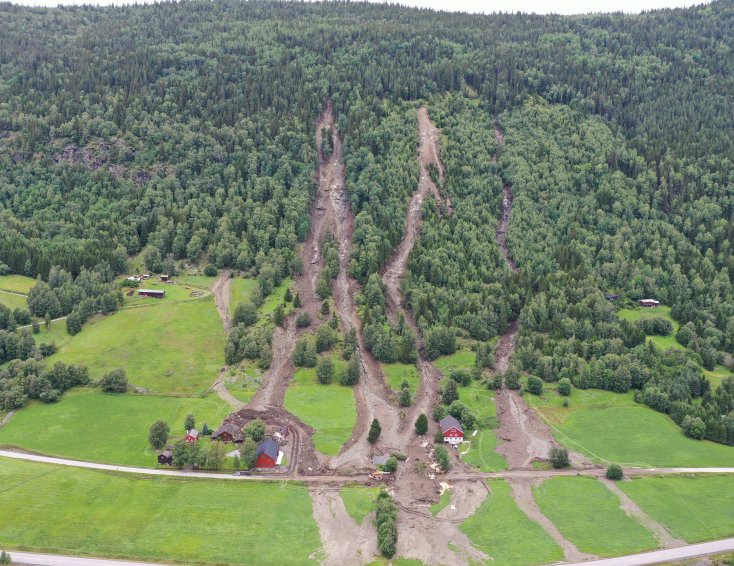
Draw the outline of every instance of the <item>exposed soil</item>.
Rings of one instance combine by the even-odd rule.
[[[600,478],[610,491],[619,497],[621,509],[629,516],[634,518],[650,531],[659,542],[662,548],[674,548],[687,545],[685,541],[675,538],[667,528],[658,522],[638,506],[624,491],[619,488],[615,482],[604,478]]]
[[[216,307],[225,329],[228,334],[231,330],[232,324],[230,314],[231,284],[231,270],[226,269],[222,271],[221,275],[215,282],[211,289],[214,296]]]
[[[361,525],[357,525],[355,521],[350,517],[340,496],[338,487],[319,485],[308,488],[313,504],[313,515],[319,528],[326,558],[320,563],[325,566],[362,565],[372,561],[373,557],[379,554],[376,531],[371,517],[367,517]]]
[[[565,561],[570,562],[578,562],[596,557],[595,556],[579,551],[574,544],[567,540],[560,532],[557,528],[546,516],[542,514],[533,497],[531,486],[542,483],[542,479],[534,480],[511,480],[510,482],[513,497],[519,508],[532,520],[539,524],[563,550]]]

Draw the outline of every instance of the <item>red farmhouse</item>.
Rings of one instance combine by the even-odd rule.
[[[464,433],[460,423],[455,417],[449,415],[441,419],[439,423],[443,434],[444,442],[452,444],[458,444],[462,442],[464,437]]]
[[[277,465],[280,449],[279,444],[271,438],[267,438],[258,444],[256,454],[257,452],[257,459],[256,468],[273,468]]]
[[[186,435],[184,438],[185,442],[194,442],[198,440],[200,435],[199,431],[195,429],[190,429],[192,430],[187,431]]]

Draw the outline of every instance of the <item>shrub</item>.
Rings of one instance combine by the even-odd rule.
[[[412,401],[412,397],[409,389],[405,388],[401,390],[399,398],[399,403],[401,407],[407,407],[411,405]]]
[[[378,439],[381,433],[381,427],[379,421],[376,419],[374,419],[371,424],[367,439],[369,443],[374,444]]]
[[[451,371],[450,375],[450,379],[456,382],[462,386],[467,386],[471,384],[472,378],[472,373],[465,369],[457,369]]]
[[[216,267],[212,264],[208,264],[204,269],[204,275],[209,276],[207,277],[212,277],[216,276],[218,272]]]
[[[557,390],[558,394],[564,396],[568,396],[571,394],[572,386],[570,379],[566,378],[561,378],[557,385]]]
[[[257,321],[257,307],[251,302],[246,303],[239,303],[236,307],[232,321],[234,325],[243,324],[247,327],[254,325]]]
[[[451,467],[451,463],[450,458],[448,452],[444,446],[436,446],[434,453],[435,457],[440,467],[443,472],[447,472]]]
[[[376,502],[376,518],[378,547],[385,557],[390,558],[395,554],[398,535],[396,524],[398,509],[392,498],[384,491],[378,495]]]
[[[107,393],[126,393],[128,386],[128,382],[125,371],[124,369],[117,369],[108,373],[101,378],[98,383],[101,390]]]
[[[243,428],[248,438],[250,438],[255,442],[260,442],[264,438],[266,429],[265,424],[261,419],[255,419],[249,423]]]
[[[397,470],[398,461],[396,460],[398,459],[393,456],[387,460],[387,461],[383,467],[384,471],[388,472],[393,473]]]
[[[255,467],[257,460],[257,447],[255,441],[248,437],[245,440],[241,446],[239,452],[241,465],[243,469],[248,470]]]
[[[570,466],[570,462],[568,452],[566,448],[556,446],[552,446],[550,453],[550,460],[552,465],[554,469],[561,469],[566,468]]]
[[[317,364],[316,373],[319,383],[324,384],[328,384],[332,381],[334,373],[334,363],[330,358],[326,357],[321,357]]]
[[[508,389],[517,390],[521,388],[519,377],[519,372],[514,368],[510,368],[504,373],[504,378],[505,384]]]
[[[706,434],[706,426],[704,422],[701,418],[688,415],[683,420],[681,426],[684,433],[687,436],[694,439],[700,440],[704,438]]]
[[[428,420],[425,414],[421,413],[418,417],[415,424],[415,430],[418,435],[423,435],[427,433],[428,429]]]
[[[617,481],[623,479],[623,471],[622,467],[618,464],[611,464],[607,469],[605,475],[606,479]]]
[[[296,319],[296,326],[299,328],[304,328],[310,326],[312,320],[311,315],[308,311],[304,311],[299,313]]]
[[[4,551],[0,551],[0,564],[11,564],[12,562],[11,556],[6,552]]]
[[[527,390],[531,393],[537,395],[541,395],[543,392],[543,383],[541,379],[535,376],[529,376],[527,383]]]
[[[152,424],[149,430],[149,443],[154,450],[160,450],[165,446],[169,436],[170,428],[166,422],[159,420]]]
[[[340,384],[346,386],[352,386],[358,383],[360,374],[360,362],[359,357],[355,355],[351,359],[349,363],[340,376]]]

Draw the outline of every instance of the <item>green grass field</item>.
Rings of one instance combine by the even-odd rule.
[[[64,321],[53,324],[50,333],[44,329],[37,337],[37,341],[50,341],[49,336],[55,336],[60,350],[47,360],[51,364],[58,360],[68,363],[81,363],[89,367],[91,377],[96,378],[113,369],[124,367],[130,383],[155,393],[184,395],[199,394],[207,390],[215,380],[220,367],[224,365],[225,334],[212,297],[207,298],[176,303],[160,300],[157,306],[124,309],[112,315],[91,320],[80,333],[73,337],[66,336]]]
[[[419,378],[418,371],[415,365],[410,364],[394,363],[389,364],[385,363],[380,364],[387,383],[394,391],[399,392],[404,379],[408,381],[409,386],[412,396],[418,392],[419,384]]]
[[[667,336],[650,336],[648,341],[652,341],[659,349],[664,350],[672,348],[685,349],[685,347],[676,341],[675,336],[679,328],[679,323],[670,315],[671,307],[663,306],[653,308],[644,308],[642,307],[634,309],[625,308],[618,311],[619,318],[630,321],[634,321],[646,318],[663,318],[670,321],[673,327],[672,333]]]
[[[21,295],[7,292],[0,290],[0,304],[1,304],[11,309],[20,308],[27,308],[27,302],[26,297]]]
[[[230,304],[230,314],[234,314],[235,309],[238,304],[249,302],[253,292],[258,287],[258,283],[256,279],[246,279],[239,277],[233,278],[231,283]]]
[[[734,536],[734,476],[688,477],[646,477],[618,483],[619,487],[623,490],[650,515],[669,529],[673,535],[692,543]]]
[[[596,478],[582,477],[558,477],[546,480],[540,485],[533,488],[533,494],[536,502],[545,516],[553,522],[566,539],[573,543],[579,550],[599,556],[612,556],[635,553],[657,548],[658,543],[654,536],[634,518],[628,516],[620,507],[620,499]]]
[[[450,504],[452,494],[450,489],[445,489],[441,494],[438,502],[435,503],[430,506],[430,509],[433,516],[436,516],[439,512]]]
[[[442,356],[433,361],[434,366],[441,370],[446,376],[453,369],[462,369],[460,368],[470,369],[475,366],[476,357],[476,353],[468,349],[459,349],[454,354],[446,356]]]
[[[0,277],[0,290],[8,291],[18,293],[27,294],[36,283],[35,279],[20,275],[4,275]]]
[[[211,277],[203,275],[184,274],[176,277],[175,279],[177,283],[203,289],[210,289],[219,276]]]
[[[502,480],[492,480],[487,482],[491,493],[473,516],[462,523],[460,528],[478,548],[491,557],[488,563],[497,566],[501,565],[516,566],[520,565],[527,566],[557,562],[563,559],[563,553],[561,549],[539,525],[528,518],[516,505],[511,495],[509,484]]]
[[[307,489],[298,483],[265,483],[142,477],[6,460],[0,466],[0,525],[0,546],[6,549],[20,549],[54,553],[116,557],[153,561],[175,561],[216,564],[300,565],[317,563],[311,556],[321,545]]]
[[[584,390],[574,389],[569,399],[569,408],[562,407],[562,398],[553,391],[551,385],[547,385],[543,397],[525,395],[527,403],[538,410],[553,429],[556,439],[571,448],[586,454],[598,462],[614,462],[629,466],[654,467],[692,467],[701,466],[712,467],[731,466],[734,461],[734,448],[706,441],[693,440],[685,436],[680,429],[668,416],[634,402],[632,393],[619,394],[598,390]]]
[[[94,390],[69,391],[57,404],[34,403],[16,413],[8,424],[0,430],[0,445],[19,447],[30,451],[53,456],[133,466],[156,467],[156,456],[148,443],[148,429],[155,420],[163,420],[170,425],[172,438],[182,436],[184,432],[184,420],[187,414],[194,414],[198,428],[205,423],[212,429],[216,429],[231,409],[214,394],[202,399],[129,395],[104,394]]]
[[[313,439],[316,449],[326,455],[332,456],[338,454],[341,446],[351,438],[356,421],[356,406],[352,388],[339,385],[337,378],[329,385],[318,384],[315,369],[302,368],[296,371],[293,382],[289,387],[285,396],[285,407],[291,412],[315,429]],[[344,362],[338,360],[335,365],[337,375]]]
[[[474,436],[470,434],[466,438],[470,445],[469,451],[461,456],[462,461],[475,467],[483,472],[495,472],[507,469],[507,462],[505,458],[496,452],[498,441],[494,431],[490,430],[481,430]],[[465,444],[462,444],[459,449],[461,453],[466,449]]]
[[[376,498],[380,491],[380,488],[371,488],[355,485],[349,485],[341,488],[339,492],[346,508],[348,514],[354,519],[357,524],[361,525],[369,513],[374,510]]]
[[[724,378],[729,377],[734,377],[734,373],[729,369],[722,365],[717,365],[713,371],[703,369],[703,373],[707,376],[710,382],[712,392],[715,391],[717,387],[721,384]]]

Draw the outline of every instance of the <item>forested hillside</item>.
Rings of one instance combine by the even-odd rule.
[[[636,15],[553,16],[440,14],[375,4],[250,2],[222,1],[108,8],[74,7],[51,10],[0,4],[4,27],[0,42],[0,269],[46,280],[33,291],[32,315],[73,314],[70,330],[76,333],[94,310],[115,311],[121,299],[106,285],[125,268],[126,257],[141,254],[147,270],[169,272],[181,260],[234,268],[261,279],[268,288],[302,268],[296,251],[309,232],[317,159],[312,128],[327,99],[332,99],[345,152],[346,188],[356,219],[349,273],[364,284],[382,268],[402,238],[407,203],[418,182],[416,107],[427,100],[441,137],[445,177],[439,187],[452,205],[424,204],[424,224],[403,285],[406,301],[420,327],[487,342],[519,317],[523,337],[517,364],[552,380],[563,374],[583,383],[582,375],[607,355],[627,356],[653,332],[619,319],[603,294],[612,292],[632,301],[651,295],[666,304],[683,330],[678,343],[690,347],[706,369],[729,361],[734,344],[734,6],[729,2]],[[386,324],[382,298],[366,317],[369,348],[391,339],[382,361],[397,360],[397,331]],[[495,237],[502,212],[503,185],[512,188],[516,199],[506,242],[520,273],[508,270]],[[652,360],[637,353],[637,364],[659,377],[656,364],[685,366],[687,360]],[[693,385],[670,401],[686,401],[707,393]],[[641,388],[649,379],[624,378],[622,382]],[[608,361],[618,371],[627,361]]]

